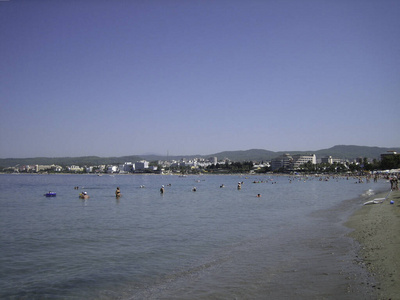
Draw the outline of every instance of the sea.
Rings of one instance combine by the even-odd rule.
[[[0,299],[373,299],[373,279],[366,271],[357,255],[360,246],[347,235],[352,230],[343,225],[351,214],[378,193],[390,190],[390,184],[382,178],[376,182],[351,177],[247,175],[190,175],[186,176],[168,175],[71,175],[1,174],[0,182]],[[88,192],[90,199],[79,199],[79,193]],[[123,196],[117,199],[114,192],[118,186]],[[56,192],[56,197],[45,197],[48,191]],[[165,193],[159,193],[162,185],[165,189]]]

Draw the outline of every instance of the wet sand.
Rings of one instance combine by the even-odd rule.
[[[355,229],[348,235],[360,243],[360,252],[356,260],[367,269],[370,274],[374,277],[374,283],[370,283],[375,290],[377,295],[377,299],[400,299],[400,191],[392,191],[386,200],[381,204],[373,204],[363,206],[351,216],[346,225],[350,228]],[[372,199],[376,198],[385,197],[389,191],[379,195],[375,195]],[[394,200],[394,204],[389,203]]]

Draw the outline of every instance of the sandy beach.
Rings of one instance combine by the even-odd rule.
[[[400,229],[400,191],[392,191],[384,202],[379,204],[364,205],[352,215],[346,225],[354,230],[348,235],[360,243],[360,253],[356,259],[361,265],[365,267],[374,279],[374,282],[366,283],[372,285],[376,292],[378,299],[400,299],[400,237],[399,233]],[[388,196],[389,191],[375,196],[371,199]]]

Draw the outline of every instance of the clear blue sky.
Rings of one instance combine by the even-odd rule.
[[[338,144],[389,147],[400,147],[400,0],[331,0],[289,0],[285,1],[251,0],[161,0],[155,1],[115,0],[55,0],[0,1],[0,157],[75,156],[117,156],[151,153],[175,155],[210,154],[226,150],[244,150],[256,148],[277,151],[325,149]]]

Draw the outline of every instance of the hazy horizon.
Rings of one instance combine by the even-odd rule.
[[[102,158],[113,157],[118,157],[139,156],[137,157],[146,156],[153,156],[174,157],[197,156],[209,156],[220,153],[225,152],[242,152],[254,150],[267,151],[278,153],[287,152],[287,153],[306,152],[312,153],[317,152],[323,150],[328,150],[331,148],[338,146],[344,146],[367,147],[375,147],[382,148],[395,149],[400,148],[400,146],[392,147],[371,146],[351,145],[335,145],[327,148],[315,149],[298,150],[300,149],[291,149],[273,151],[268,149],[261,149],[257,148],[238,150],[225,150],[217,152],[211,153],[206,153],[202,154],[200,153],[174,154],[168,153],[164,154],[160,153],[143,153],[137,154],[115,155],[104,156],[92,155],[88,155],[66,156],[47,156],[25,157],[0,157],[0,159],[20,159],[43,158],[54,158],[77,157],[98,157]]]

